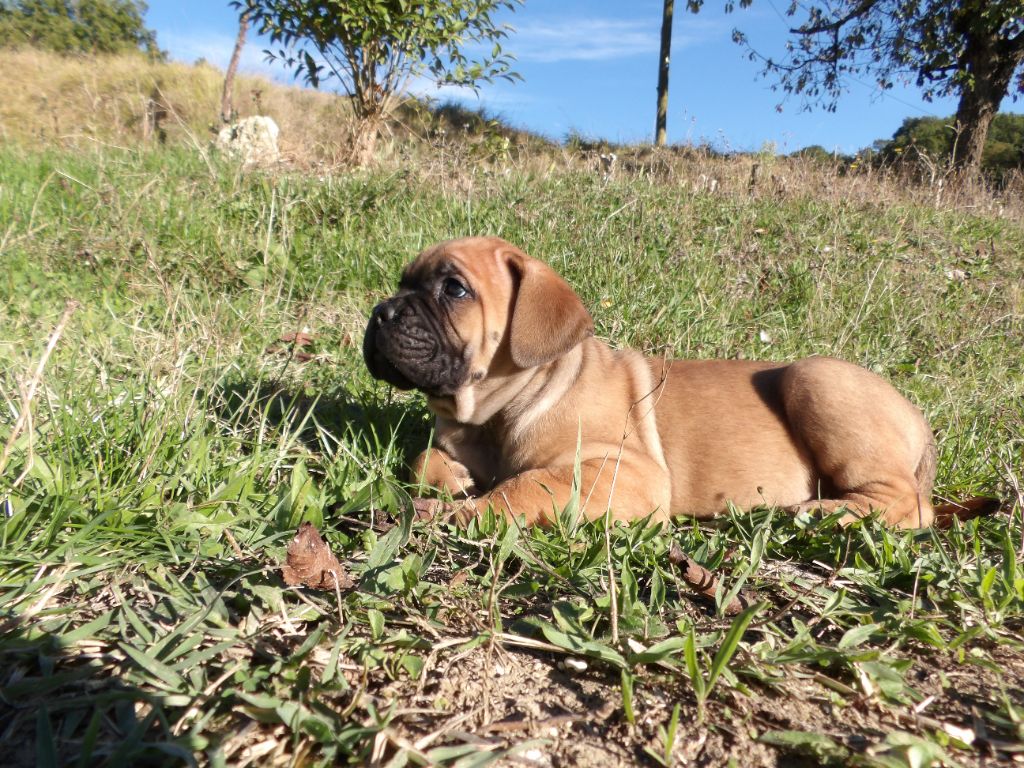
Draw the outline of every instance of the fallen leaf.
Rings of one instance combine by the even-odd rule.
[[[316,355],[299,350],[292,351],[276,345],[270,345],[263,352],[268,355],[274,355],[284,357],[289,357],[294,361],[300,363],[304,363],[316,360]]]
[[[326,544],[315,525],[307,522],[302,524],[288,546],[286,562],[282,566],[282,573],[285,583],[292,586],[302,585],[315,589],[334,589],[336,584],[338,588],[347,589],[354,586],[354,581]]]
[[[304,331],[298,331],[300,332],[286,333],[279,337],[280,341],[293,344],[298,347],[311,345],[313,341],[313,337],[311,334]]]
[[[692,590],[701,596],[714,601],[719,582],[716,576],[687,555],[673,539],[668,554],[668,560],[672,563],[681,567],[683,579]],[[754,602],[750,596],[741,592],[723,607],[723,614],[728,615],[737,615]]]
[[[315,359],[315,355],[304,351],[300,348],[312,345],[315,337],[306,329],[300,331],[285,333],[279,337],[278,342],[282,342],[289,346],[283,347],[276,343],[265,348],[264,353],[270,355],[286,356],[299,363],[306,363]]]

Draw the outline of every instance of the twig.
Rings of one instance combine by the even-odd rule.
[[[671,563],[681,566],[683,579],[696,593],[711,600],[715,599],[719,583],[717,577],[683,552],[682,548],[673,540],[670,546],[668,558]],[[723,613],[730,616],[738,614],[751,605],[752,601],[745,595],[741,593],[732,599],[729,603],[722,607]]]
[[[609,504],[605,514],[604,539],[609,582],[611,639],[612,645],[618,645],[618,600],[616,584],[616,576],[612,559],[610,531],[612,522],[611,517],[611,491],[609,495]],[[613,487],[615,476],[613,474]]]
[[[72,300],[67,303],[64,312],[50,336],[46,347],[27,386],[22,393],[20,413],[11,432],[0,457],[0,475],[3,474],[20,434],[31,421],[31,406],[42,379],[46,364],[58,341],[65,329],[72,315],[79,305],[77,301]],[[22,472],[12,485],[12,488],[17,487],[27,475],[31,468],[33,462],[31,454],[31,436],[30,439],[30,458]]]

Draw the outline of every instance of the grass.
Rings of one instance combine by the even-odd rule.
[[[0,484],[0,742],[14,765],[142,765],[484,764],[495,759],[533,764],[737,764],[971,765],[1024,751],[1024,564],[1020,478],[1024,455],[1024,228],[1015,214],[948,206],[853,179],[858,195],[835,179],[789,188],[697,184],[707,166],[605,177],[577,165],[474,167],[460,159],[315,178],[290,171],[249,174],[189,149],[14,150],[0,147],[0,445],[12,445]],[[939,496],[1000,493],[1005,512],[946,531],[892,532],[870,521],[845,529],[764,509],[702,526],[680,519],[666,529],[576,524],[568,513],[552,529],[525,531],[485,517],[465,531],[411,521],[402,460],[429,440],[430,422],[422,400],[373,383],[360,360],[366,310],[393,286],[401,265],[430,242],[471,233],[497,233],[550,261],[593,309],[599,335],[619,345],[694,357],[838,355],[881,372],[924,409],[940,438]],[[359,583],[341,596],[286,588],[277,568],[296,525],[314,521]],[[671,541],[723,578],[715,606],[695,601],[667,556]],[[26,430],[13,432],[43,350],[69,299],[79,302],[41,375]],[[753,608],[733,619],[720,610],[740,588],[755,593]],[[304,328],[314,336],[307,363],[281,338]],[[720,178],[747,178],[750,166],[742,158],[716,166]]]
[[[0,48],[0,68],[19,74],[0,83],[0,140],[36,150],[57,146],[93,150],[98,145],[132,148],[164,143],[203,151],[222,127],[219,119],[224,72],[201,60],[193,64],[152,61],[141,53],[104,56],[64,56],[44,50]],[[268,115],[280,125],[280,150],[290,165],[320,170],[346,164],[354,119],[347,99],[332,93],[285,85],[257,75],[239,74],[233,88],[233,107],[240,117]],[[469,152],[476,161],[528,149],[538,151],[552,143],[525,131],[513,129],[482,110],[472,110],[453,104],[410,99],[401,103],[386,124],[378,153],[405,163],[427,137],[433,137],[450,152]]]

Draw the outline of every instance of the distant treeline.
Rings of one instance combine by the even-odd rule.
[[[157,45],[155,32],[146,27],[143,18],[147,5],[139,0],[0,0],[0,46],[26,46],[68,54],[114,54],[139,49],[156,58],[164,57]]]
[[[813,145],[798,151],[793,155],[833,162],[837,160],[848,162],[870,162],[880,165],[904,165],[915,164],[941,168],[948,166],[956,140],[955,117],[946,118],[928,117],[906,119],[890,140],[877,140],[873,146],[852,156],[839,155],[830,152],[819,145]],[[983,172],[992,179],[1000,180],[1010,171],[1024,167],[1024,114],[1000,113],[993,119],[985,145],[982,163]]]

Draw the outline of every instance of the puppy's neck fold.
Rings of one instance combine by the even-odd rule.
[[[555,360],[537,367],[489,376],[482,381],[462,387],[449,398],[428,398],[428,404],[437,415],[461,424],[482,425],[497,416],[517,425],[517,432],[522,432],[565,397],[579,376],[583,356],[581,343]]]

